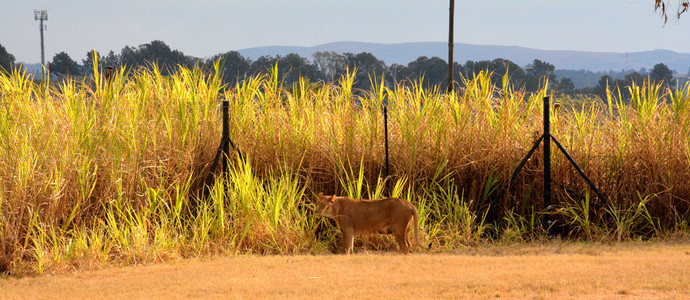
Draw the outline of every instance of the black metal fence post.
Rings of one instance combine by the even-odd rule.
[[[210,186],[213,184],[214,174],[220,160],[221,164],[222,174],[225,175],[229,172],[229,163],[230,147],[232,147],[236,150],[237,154],[242,162],[246,162],[239,148],[234,144],[230,138],[229,121],[229,100],[222,100],[222,127],[222,135],[221,140],[209,172],[206,178],[206,186],[204,189],[204,194],[207,195],[210,193]]]
[[[608,201],[605,196],[586,175],[582,169],[575,161],[572,157],[550,132],[550,98],[547,96],[543,98],[543,127],[544,133],[535,143],[528,153],[519,164],[512,174],[507,183],[497,192],[496,196],[492,198],[490,206],[490,212],[493,220],[497,220],[497,208],[499,201],[507,190],[510,188],[512,182],[539,145],[543,139],[544,161],[543,165],[544,171],[544,177],[543,175],[544,185],[543,193],[544,199],[544,211],[547,212],[552,209],[552,197],[551,158],[551,141],[553,141],[559,149],[599,198],[600,202],[599,209],[601,204],[608,205]],[[550,216],[546,214],[543,225],[548,231],[552,224]]]
[[[551,204],[551,145],[550,122],[550,98],[547,96],[543,98],[543,126],[544,134],[543,132],[544,140],[543,150],[544,166],[544,187],[543,191],[544,201],[544,208],[547,209]]]
[[[389,184],[389,160],[388,139],[388,124],[387,119],[388,121],[387,112],[387,106],[383,107],[384,122],[384,126],[385,140],[384,144],[385,152],[385,176],[386,188],[388,191],[388,193],[390,193]]]
[[[230,141],[229,134],[229,101],[223,99],[222,104],[223,117],[222,140],[225,141]],[[230,150],[230,143],[226,142],[222,144],[222,171],[225,176],[229,170],[228,167],[228,161]]]
[[[547,233],[551,234],[551,227],[552,223],[550,215],[548,213],[551,208],[551,144],[550,123],[550,98],[546,95],[543,99],[543,129],[544,131],[543,135],[544,139],[543,150],[543,169],[544,173],[543,177],[544,183],[543,191],[544,203],[544,212],[546,212],[543,221],[543,226]]]

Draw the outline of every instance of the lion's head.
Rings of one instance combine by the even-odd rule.
[[[334,217],[333,208],[333,204],[335,200],[335,195],[329,196],[325,196],[321,193],[318,194],[318,199],[315,206],[315,211],[317,215],[319,215],[327,217]]]

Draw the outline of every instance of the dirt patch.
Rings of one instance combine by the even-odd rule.
[[[630,244],[613,246],[573,244],[569,245],[519,246],[465,251],[454,254],[422,254],[400,255],[392,253],[364,253],[348,256],[329,255],[319,256],[244,256],[186,260],[158,265],[129,267],[28,278],[0,278],[0,298],[273,298],[395,298],[401,295],[405,298],[582,298],[690,298],[690,244]]]

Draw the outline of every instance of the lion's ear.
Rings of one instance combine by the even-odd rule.
[[[317,197],[322,198],[323,197],[323,193],[319,192],[321,193],[318,193]]]
[[[332,195],[329,200],[330,203],[333,203],[335,200],[335,195]]]

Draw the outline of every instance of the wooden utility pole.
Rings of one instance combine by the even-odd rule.
[[[447,92],[452,94],[453,90],[453,80],[454,82],[453,75],[453,39],[454,9],[454,0],[450,0],[449,11],[449,37],[448,48],[449,56],[448,63],[449,67],[448,74],[448,83]]]

